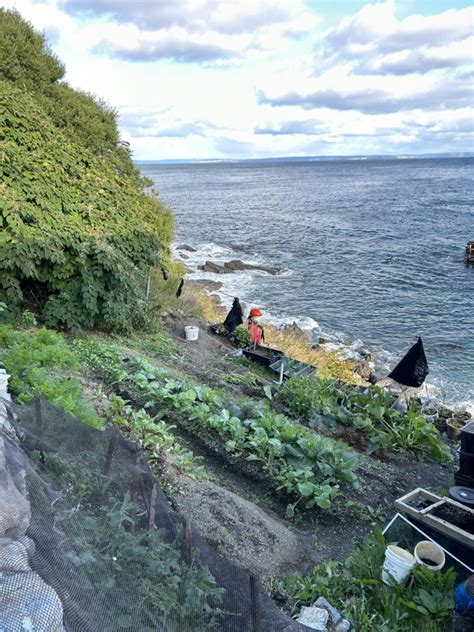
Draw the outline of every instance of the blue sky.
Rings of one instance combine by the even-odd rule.
[[[117,109],[122,137],[130,143],[136,159],[174,159],[253,158],[292,155],[406,154],[473,151],[473,4],[459,0],[388,0],[368,2],[361,0],[93,0],[6,0],[3,6],[14,6],[38,29],[45,33],[53,50],[66,63],[69,84],[103,98]]]

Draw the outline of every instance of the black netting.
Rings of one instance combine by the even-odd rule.
[[[211,630],[230,632],[295,632],[309,629],[289,619],[277,608],[251,573],[224,560],[210,547],[193,526],[171,508],[151,470],[141,449],[123,437],[115,427],[110,426],[101,431],[89,427],[43,400],[38,400],[27,406],[11,408],[11,421],[16,437],[2,426],[0,436],[16,488],[23,486],[30,504],[31,515],[26,516],[26,533],[9,533],[2,551],[2,580],[0,584],[0,605],[7,601],[15,609],[15,586],[6,583],[19,581],[19,569],[23,569],[23,590],[38,591],[36,605],[47,619],[40,630],[61,631],[60,616],[67,631],[102,632],[162,630],[168,632],[195,632]],[[8,560],[14,559],[12,575],[8,576]],[[0,621],[4,625],[8,618],[3,610]],[[0,497],[0,513],[5,500]]]

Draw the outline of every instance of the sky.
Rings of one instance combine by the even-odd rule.
[[[407,154],[473,151],[474,6],[461,0],[389,0],[368,2],[357,0],[4,0],[0,6],[14,7],[47,37],[50,47],[66,65],[66,80],[73,86],[97,96],[116,108],[122,138],[129,142],[136,160],[213,159],[236,159],[293,156]]]

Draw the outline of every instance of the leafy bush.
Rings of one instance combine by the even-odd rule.
[[[63,410],[76,416],[87,424],[97,426],[101,423],[93,408],[81,397],[81,385],[77,379],[67,375],[77,367],[77,359],[68,347],[60,334],[45,329],[22,331],[16,331],[8,325],[0,325],[0,359],[10,376],[10,390],[20,403],[27,403],[39,394]]]
[[[139,630],[164,629],[170,632],[189,630],[204,632],[219,629],[218,625],[223,592],[206,566],[202,564],[197,551],[192,551],[190,563],[184,563],[181,558],[182,531],[174,542],[166,541],[163,532],[154,530],[144,531],[138,527],[137,508],[128,492],[120,498],[116,489],[103,474],[103,464],[96,461],[96,456],[87,451],[65,457],[56,454],[46,453],[41,475],[62,491],[50,508],[56,532],[63,533],[62,545],[57,550],[57,562],[69,571],[64,578],[66,590],[77,590],[78,586],[93,594],[111,618],[111,630],[114,624],[123,630],[137,625]],[[33,509],[44,514],[44,505],[34,506],[40,501],[36,493],[32,499]],[[135,603],[138,594],[141,603]]]
[[[45,89],[45,87],[63,78],[65,71],[64,65],[48,49],[43,35],[34,31],[30,24],[25,21],[17,11],[10,11],[0,8],[0,76],[30,91]]]
[[[290,414],[300,419],[311,421],[320,420],[330,425],[336,422],[353,427],[370,438],[375,448],[406,449],[417,452],[426,457],[442,461],[451,459],[449,449],[440,437],[435,427],[416,410],[409,410],[405,415],[392,407],[394,397],[378,387],[368,387],[364,390],[343,383],[303,376],[293,376],[287,380],[278,397],[284,404]]]
[[[185,473],[190,477],[195,479],[204,475],[204,468],[198,463],[202,458],[194,456],[193,452],[185,448],[173,433],[175,427],[158,416],[152,417],[143,409],[136,410],[126,401],[112,393],[109,399],[110,405],[107,411],[107,419],[117,425],[133,440],[139,442],[145,450],[148,462],[154,469],[160,473],[162,482],[167,485],[170,480],[167,460],[170,456],[173,467],[181,473]]]
[[[145,287],[150,267],[156,265],[171,240],[173,225],[171,212],[145,191],[146,184],[133,166],[126,148],[120,144],[114,114],[108,107],[58,81],[64,72],[63,66],[44,47],[44,38],[33,31],[17,13],[1,10],[0,15],[0,51],[6,53],[0,62],[0,141],[2,149],[0,176],[3,186],[0,202],[0,298],[9,308],[1,315],[15,319],[27,307],[46,325],[71,329],[102,326],[108,329],[128,329],[143,323],[145,314]]]
[[[222,336],[228,339],[235,347],[240,348],[244,348],[249,346],[251,342],[251,337],[249,328],[243,325],[238,326],[232,333],[228,332],[224,325],[220,324],[217,329],[217,333]]]

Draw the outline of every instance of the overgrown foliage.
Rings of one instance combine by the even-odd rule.
[[[1,317],[16,318],[25,307],[38,314],[38,318],[47,325],[71,329],[101,326],[110,329],[129,329],[144,322],[146,285],[150,268],[158,263],[171,240],[173,224],[171,212],[145,191],[145,183],[131,163],[129,153],[120,143],[113,113],[104,105],[58,81],[64,69],[44,46],[44,40],[14,12],[0,11],[0,40],[9,52],[0,64],[0,177],[2,189],[0,199],[0,298],[8,307]]]
[[[443,632],[448,630],[453,611],[453,590],[456,577],[453,569],[443,572],[434,572],[428,568],[416,567],[405,586],[393,582],[386,586],[381,579],[381,571],[387,542],[377,527],[373,534],[366,536],[352,555],[343,563],[329,561],[316,566],[311,574],[303,577],[294,575],[283,579],[275,579],[269,585],[273,593],[285,598],[285,608],[293,615],[303,606],[309,606],[320,596],[324,597],[350,620],[356,630],[367,632],[412,632],[416,630],[423,632]]]
[[[170,632],[194,631],[205,632],[218,629],[219,607],[224,590],[218,587],[208,568],[201,563],[197,550],[192,552],[188,564],[181,559],[182,531],[174,542],[169,542],[160,531],[139,529],[137,515],[139,511],[129,492],[120,495],[108,477],[103,474],[103,462],[96,461],[96,455],[91,451],[61,456],[57,453],[45,453],[40,476],[61,491],[55,502],[48,506],[56,533],[63,533],[62,545],[56,552],[57,565],[68,569],[66,585],[77,592],[79,588],[92,594],[108,615],[111,624],[105,630],[129,629],[132,625],[142,630],[166,629]],[[33,494],[32,509],[45,514],[44,505],[36,508],[39,498]]]
[[[89,425],[97,426],[102,423],[93,408],[81,395],[81,383],[70,375],[77,366],[77,358],[71,351],[60,334],[45,329],[18,331],[7,325],[0,325],[0,359],[10,376],[10,390],[20,403],[27,403],[37,395],[41,395],[63,410],[74,415]]]
[[[304,376],[292,376],[281,390],[279,396],[290,414],[308,423],[321,421],[330,427],[337,423],[353,427],[368,437],[376,449],[405,449],[420,453],[424,457],[445,461],[450,459],[450,451],[431,422],[422,416],[415,408],[403,413],[393,407],[394,397],[376,386],[363,388],[325,379],[316,379]]]

